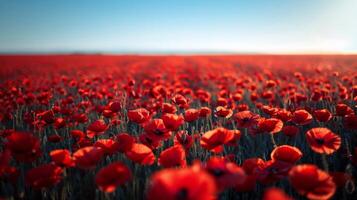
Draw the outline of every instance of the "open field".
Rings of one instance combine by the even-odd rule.
[[[255,55],[145,56],[123,55],[0,55],[0,197],[7,199],[163,199],[262,199],[269,200],[292,199],[357,199],[357,194],[355,186],[357,161],[357,55]]]

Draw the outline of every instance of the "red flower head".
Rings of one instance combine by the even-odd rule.
[[[103,149],[99,147],[89,146],[78,149],[73,155],[73,156],[76,166],[81,169],[91,169],[95,167],[103,157],[104,153]]]
[[[85,134],[80,130],[74,130],[70,131],[71,136],[77,139],[80,139],[85,137]]]
[[[152,151],[149,147],[143,144],[138,143],[134,143],[131,149],[125,153],[128,158],[134,162],[138,163],[142,165],[152,165],[155,161],[155,156]]]
[[[126,133],[117,134],[115,138],[118,144],[118,151],[122,153],[123,153],[130,150],[135,141],[135,138],[134,138],[130,135]]]
[[[274,117],[275,117],[283,121],[283,122],[287,122],[291,120],[292,118],[292,113],[290,111],[283,109],[281,109],[275,113]]]
[[[63,137],[60,136],[56,134],[55,134],[48,136],[47,140],[49,141],[47,142],[57,143],[63,141]]]
[[[225,189],[231,188],[235,186],[244,182],[246,177],[244,170],[236,165],[236,164],[231,162],[227,162],[222,156],[222,158],[218,157],[211,157],[204,166],[204,169],[215,178],[216,184],[218,191],[222,191]]]
[[[128,111],[127,115],[128,115],[129,120],[139,124],[141,124],[149,120],[150,119],[150,115],[149,111],[143,108],[139,108],[137,109]]]
[[[169,113],[173,114],[177,112],[177,108],[173,105],[169,103],[163,103],[162,106],[162,113]]]
[[[206,107],[201,107],[199,110],[199,117],[204,118],[205,118],[211,115],[211,111],[212,112],[210,108]]]
[[[303,155],[301,151],[297,148],[292,146],[287,145],[283,145],[275,148],[271,153],[271,158],[274,162],[276,160],[286,162],[293,164],[300,160],[300,159]]]
[[[139,141],[147,146],[151,149],[156,149],[161,146],[162,146],[162,140],[160,138],[156,137],[151,134],[141,134],[139,137]]]
[[[263,197],[263,199],[261,200],[293,200],[292,198],[287,195],[284,191],[278,188],[270,188],[266,190],[265,191]]]
[[[289,180],[291,184],[296,190],[300,194],[305,196],[310,199],[327,199],[331,198],[334,194],[336,189],[336,186],[331,176],[327,173],[319,169],[315,165],[307,164],[299,165],[292,168],[289,173]]]
[[[162,119],[166,128],[172,131],[176,131],[184,122],[184,119],[182,115],[179,115],[167,113],[161,116]]]
[[[331,154],[333,153],[340,148],[341,143],[341,139],[339,135],[334,134],[332,131],[327,128],[313,128],[308,131],[307,131],[306,135],[307,141],[312,149],[314,151],[318,153],[325,154]]]
[[[192,109],[187,109],[184,114],[184,118],[186,122],[191,122],[196,121],[199,117],[200,114],[200,110],[195,109],[191,108]]]
[[[66,149],[58,149],[56,150],[52,150],[50,153],[51,158],[53,162],[57,165],[67,167],[74,167],[75,165],[73,158],[71,157],[71,153]]]
[[[223,149],[223,145],[227,143],[232,140],[235,136],[235,132],[221,127],[207,132],[201,137],[201,139],[200,143],[203,148],[216,152],[221,152]]]
[[[296,136],[299,132],[299,128],[298,127],[291,125],[287,125],[289,126],[284,126],[282,129],[283,134],[290,137]]]
[[[5,147],[10,150],[12,155],[17,161],[26,162],[31,162],[35,160],[41,156],[42,152],[40,148],[40,140],[36,137],[31,134],[32,133],[20,132],[14,132],[9,136],[7,138],[7,142],[5,143]]]
[[[131,180],[132,176],[130,169],[122,163],[120,162],[114,162],[99,170],[95,177],[95,181],[97,186],[98,186],[101,191],[109,193],[114,192],[117,187],[124,184],[130,180]]]
[[[228,146],[237,146],[239,141],[241,137],[241,132],[238,130],[231,130],[234,134],[234,138],[227,143]]]
[[[55,119],[54,112],[51,110],[47,110],[49,111],[46,111],[42,113],[41,113],[37,116],[41,118],[41,120],[43,120],[46,124],[50,124],[54,123],[56,118]]]
[[[94,136],[104,134],[104,133],[108,128],[108,127],[103,120],[96,120],[87,127],[87,134],[89,138],[93,138]]]
[[[66,125],[66,121],[62,118],[56,118],[54,125],[55,129],[59,129],[65,127]]]
[[[271,118],[267,119],[262,119],[258,121],[258,128],[259,132],[267,132],[272,134],[280,132],[283,126],[283,122],[279,119],[275,118]]]
[[[290,163],[277,160],[271,160],[266,162],[265,162],[264,166],[260,168],[256,168],[255,171],[255,173],[257,176],[258,181],[263,184],[271,184],[282,179],[286,176],[293,165],[293,164]]]
[[[357,129],[357,116],[354,114],[349,114],[351,115],[346,115],[344,118],[344,127],[348,129],[355,129],[353,130]]]
[[[239,127],[244,128],[248,128],[256,124],[258,119],[259,119],[259,115],[257,115],[253,113],[250,111],[242,111],[235,114],[234,117],[237,122]]]
[[[161,119],[154,119],[144,124],[144,129],[146,133],[154,138],[157,138],[158,140],[167,139],[171,136],[171,133],[166,127],[163,120]]]
[[[233,113],[232,109],[227,108],[220,106],[218,106],[215,111],[215,115],[219,117],[228,118],[230,118],[231,117]]]
[[[332,117],[332,114],[326,109],[319,109],[321,110],[316,110],[314,111],[314,115],[317,121],[321,122],[325,122],[329,121]]]
[[[336,107],[336,115],[339,116],[343,116],[347,115],[354,114],[354,113],[353,109],[348,106],[345,104],[340,103],[342,104],[337,104]]]
[[[306,125],[310,123],[311,123],[312,119],[312,115],[308,112],[305,110],[296,110],[293,114],[292,120],[295,124],[300,125]]]
[[[160,156],[158,160],[158,164],[166,168],[181,166],[179,167],[185,167],[186,165],[186,156],[185,151],[182,147],[181,145],[175,145],[175,146],[168,148],[161,152]]]
[[[216,199],[216,188],[214,179],[207,173],[205,171],[192,168],[184,168],[180,169],[167,169],[161,170],[153,174],[150,180],[150,183],[147,192],[147,200],[175,200],[179,199],[192,200],[211,200]]]
[[[39,166],[40,167],[33,168],[26,172],[25,180],[26,184],[30,186],[35,189],[39,189],[51,187],[57,184],[61,181],[62,177],[62,173],[63,171],[61,167],[57,166],[54,164],[46,164]]]
[[[120,111],[121,109],[121,103],[118,101],[113,101],[108,104],[110,110],[115,113]]]
[[[177,94],[172,98],[172,102],[177,105],[181,108],[185,108],[188,107],[188,103],[187,99],[183,96],[179,94]]]
[[[105,154],[107,155],[111,155],[116,153],[120,151],[119,150],[120,146],[118,142],[112,139],[100,139],[95,142],[93,146],[102,148]]]
[[[179,144],[183,146],[186,150],[186,151],[190,149],[189,148],[193,145],[193,140],[192,136],[188,135],[187,131],[180,131],[176,133],[174,140],[174,145],[178,145]]]

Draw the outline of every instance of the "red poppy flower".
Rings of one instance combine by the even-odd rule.
[[[76,166],[77,167],[81,169],[91,169],[95,167],[103,157],[104,153],[104,151],[99,147],[89,146],[78,149],[75,153],[74,151],[73,156]]]
[[[275,118],[271,118],[267,119],[263,119],[259,120],[257,125],[260,132],[267,132],[272,134],[280,132],[283,126],[283,122],[279,119]]]
[[[9,136],[7,138],[7,142],[5,143],[5,147],[10,150],[12,155],[16,160],[24,162],[31,162],[35,160],[41,156],[42,152],[40,148],[40,140],[36,137],[31,134],[32,133],[20,132],[14,132]]]
[[[77,139],[80,139],[85,137],[85,134],[80,130],[74,130],[70,131],[71,136]]]
[[[161,117],[164,123],[166,128],[172,131],[174,131],[178,129],[184,122],[184,119],[182,115],[179,115],[167,113],[163,115]]]
[[[184,108],[188,106],[188,102],[187,99],[183,96],[179,94],[177,94],[172,98],[172,102],[177,105],[181,108]]]
[[[130,121],[132,121],[136,123],[141,124],[149,120],[150,116],[150,115],[149,111],[143,108],[139,108],[134,110],[129,110],[127,114]]]
[[[292,120],[293,122],[298,125],[306,125],[310,123],[311,123],[312,119],[312,115],[308,112],[305,110],[297,110],[293,113]]]
[[[263,199],[261,200],[293,200],[292,198],[287,195],[284,191],[278,188],[270,188],[264,191]]]
[[[226,118],[230,118],[232,116],[233,112],[231,109],[220,106],[218,106],[215,110],[215,114],[216,116]]]
[[[87,134],[89,138],[93,138],[94,136],[104,134],[104,133],[108,128],[108,127],[103,120],[97,120],[93,122],[87,127]]]
[[[59,129],[65,127],[66,125],[66,121],[62,118],[56,118],[55,123],[54,121],[54,125],[55,129]]]
[[[180,131],[176,133],[174,140],[174,145],[178,145],[179,144],[183,146],[186,150],[189,150],[193,144],[193,140],[192,136],[188,135],[187,131]]]
[[[134,143],[131,149],[125,153],[128,158],[134,162],[144,165],[152,165],[155,161],[155,156],[150,148],[143,144],[138,143]]]
[[[26,172],[25,179],[26,184],[30,186],[35,189],[39,189],[51,187],[59,183],[62,179],[62,173],[63,171],[61,167],[57,166],[54,164],[45,164],[38,167],[34,168],[33,168]]]
[[[251,158],[244,160],[244,161],[242,166],[245,172],[250,175],[254,174],[255,171],[257,171],[257,168],[262,169],[265,165],[265,161],[260,158]]]
[[[205,118],[211,115],[211,111],[212,112],[210,108],[206,107],[201,107],[199,110],[199,117],[204,118]]]
[[[347,115],[354,114],[354,113],[353,109],[348,106],[348,105],[340,103],[341,104],[337,104],[336,107],[336,115],[339,116],[343,116]]]
[[[200,112],[199,110],[191,108],[192,109],[187,109],[184,114],[184,118],[186,122],[191,122],[195,121],[199,118]]]
[[[235,136],[234,132],[221,127],[207,132],[201,137],[200,143],[203,148],[216,152],[219,152],[223,150],[222,144],[223,145],[227,143],[232,140]]]
[[[191,168],[183,168],[179,169],[167,169],[161,170],[153,174],[151,178],[147,193],[147,200],[175,200],[179,199],[192,200],[212,200],[216,198],[216,188],[214,179],[210,175],[204,171]]]
[[[227,146],[237,146],[239,141],[241,137],[241,132],[238,130],[231,130],[234,134],[234,138],[227,143]]]
[[[55,119],[54,112],[51,110],[47,110],[49,111],[46,111],[42,113],[41,113],[37,116],[41,118],[40,119],[44,121],[46,124],[50,124],[54,123],[56,118]]]
[[[151,134],[141,134],[139,137],[139,141],[150,148],[151,149],[156,149],[161,146],[162,146],[162,140],[160,138],[156,137]]]
[[[121,109],[121,103],[118,101],[113,101],[108,104],[110,110],[115,113],[120,111]]]
[[[160,156],[158,160],[158,164],[166,168],[181,166],[179,167],[185,167],[186,165],[186,156],[185,151],[182,147],[181,145],[175,145],[175,146],[168,148],[161,152]]]
[[[102,148],[105,154],[110,155],[114,154],[118,152],[119,152],[119,150],[120,146],[118,142],[112,139],[100,139],[95,142],[93,146]]]
[[[348,129],[355,129],[353,130],[357,129],[357,116],[354,114],[348,114],[350,115],[345,115],[344,120],[344,127]]]
[[[246,176],[244,170],[236,165],[236,164],[231,162],[227,162],[224,158],[217,157],[213,157],[208,160],[204,166],[204,169],[215,178],[216,184],[218,191],[222,191],[225,189],[231,188],[235,186],[244,182]]]
[[[173,105],[169,103],[163,103],[162,106],[162,112],[165,113],[169,113],[173,114],[177,112],[177,108]]]
[[[312,150],[318,153],[331,154],[333,153],[340,148],[341,144],[341,140],[340,136],[335,134],[330,130],[327,128],[313,128],[306,132],[307,143],[308,142]]]
[[[70,152],[66,149],[56,149],[58,150],[53,150],[50,152],[50,156],[53,162],[58,165],[60,166],[69,167],[74,167],[75,165],[75,164]]]
[[[244,128],[248,128],[256,124],[259,117],[259,116],[255,114],[250,111],[242,111],[235,114],[234,117],[237,122],[239,127]]]
[[[154,138],[156,138],[160,140],[164,139],[168,139],[171,135],[171,133],[166,127],[163,120],[161,119],[154,119],[144,124],[144,129],[147,134],[150,135]]]
[[[64,139],[62,137],[56,134],[54,134],[49,136],[48,137],[47,139],[49,142],[56,143],[60,142]]]
[[[286,176],[293,165],[293,164],[290,163],[277,160],[271,160],[266,162],[262,168],[256,168],[254,173],[257,175],[257,179],[260,183],[265,184],[271,184],[282,179]]]
[[[293,164],[300,160],[303,154],[302,153],[298,148],[292,146],[286,145],[282,145],[277,147],[271,152],[271,158],[274,162],[276,160],[286,162]]]
[[[122,153],[123,153],[130,150],[131,149],[133,144],[134,144],[135,140],[132,136],[126,133],[122,133],[117,135],[115,136],[117,137],[115,137],[118,144],[118,151]]]
[[[310,199],[327,199],[331,198],[334,194],[336,190],[336,186],[331,176],[327,173],[319,169],[315,165],[307,164],[299,165],[292,168],[289,173],[289,180],[291,184],[296,190],[300,194],[305,196]]]
[[[95,177],[95,182],[101,191],[109,193],[114,192],[116,188],[120,185],[122,185],[129,181],[132,177],[131,171],[130,170],[127,166],[120,162],[114,162],[104,167],[99,170]]]
[[[314,111],[314,115],[317,121],[321,122],[325,122],[329,121],[332,117],[332,114],[326,109],[319,109],[321,110],[316,110]]]
[[[283,122],[287,122],[291,120],[292,118],[292,113],[290,111],[283,109],[281,109],[275,113],[274,116],[274,117],[279,119],[283,121]]]
[[[299,128],[295,126],[291,125],[287,125],[289,126],[284,126],[282,129],[283,134],[287,136],[292,137],[296,136],[299,132]]]

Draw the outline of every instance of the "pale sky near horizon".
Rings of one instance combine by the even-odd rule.
[[[48,0],[44,1],[36,0],[0,0],[0,52],[103,52],[112,53],[173,52],[229,52],[252,53],[319,53],[323,52],[352,53],[357,52],[357,0],[301,0],[297,1],[279,0],[266,1],[258,0],[219,0],[215,1],[205,0],[106,0],[102,1],[80,0],[60,0],[56,1]]]

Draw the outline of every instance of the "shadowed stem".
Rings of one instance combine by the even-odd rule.
[[[326,154],[322,154],[321,159],[322,157],[322,163],[325,171],[328,172],[329,172],[328,162],[327,159]]]
[[[273,145],[274,148],[278,147],[277,146],[276,141],[275,143],[274,135],[272,134],[270,134],[271,141]]]

